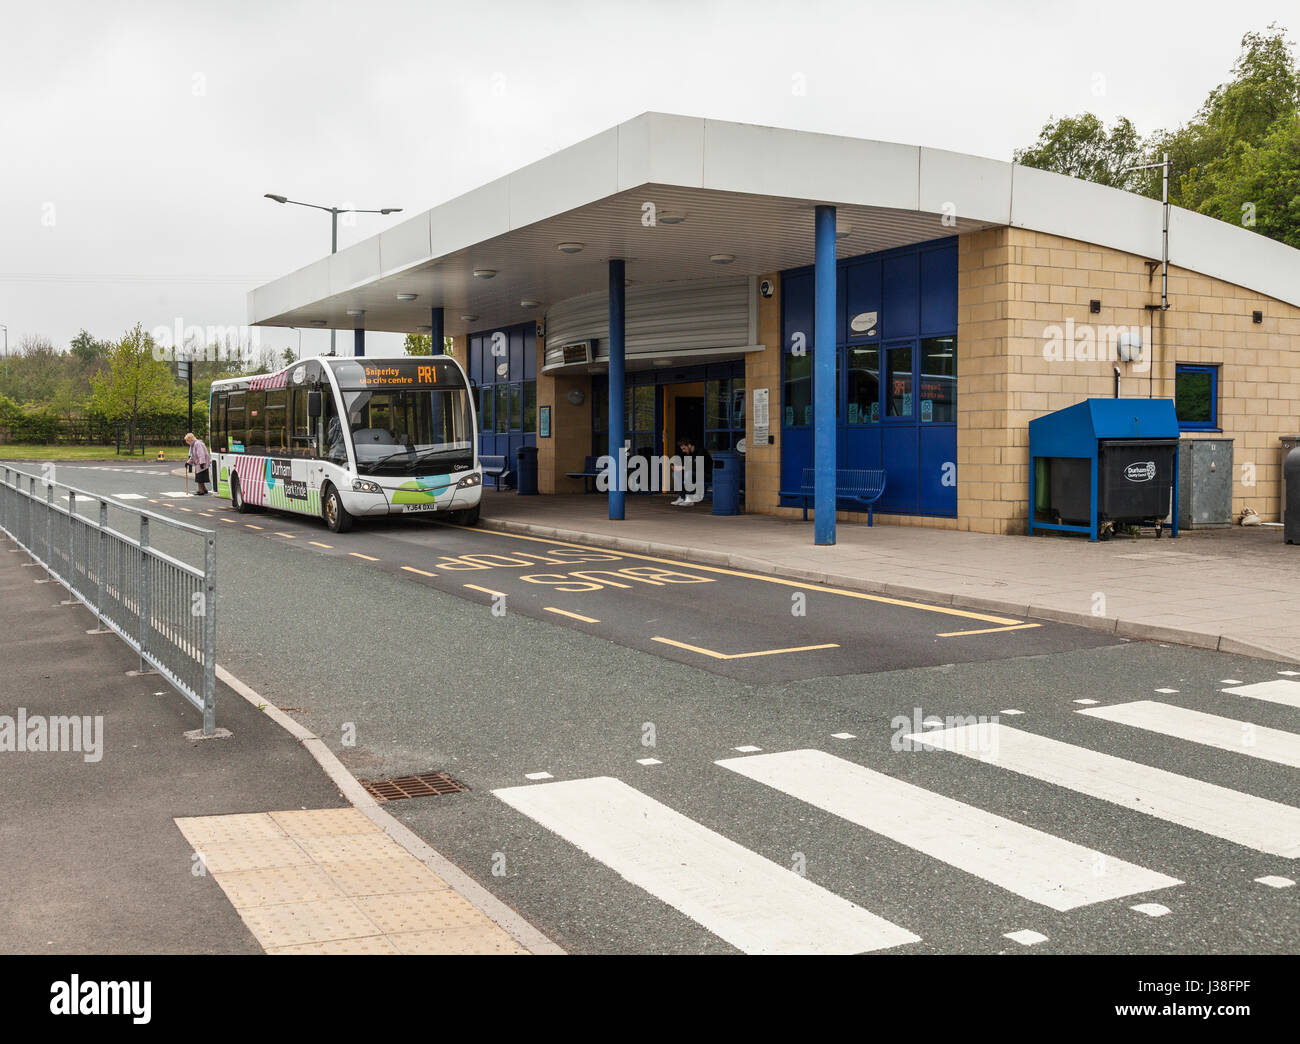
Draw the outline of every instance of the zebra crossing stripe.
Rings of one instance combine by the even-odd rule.
[[[858,906],[675,811],[616,778],[598,777],[499,789],[492,792],[501,800],[745,953],[850,954],[878,950],[920,941],[918,936]]]
[[[113,499],[123,500],[126,501],[147,499],[144,494],[132,493],[118,493],[112,495]]]
[[[1294,767],[1300,767],[1300,735],[1154,701],[1137,701],[1129,703],[1081,710],[1080,714],[1098,718],[1180,739]]]
[[[1276,679],[1269,681],[1227,688],[1222,691],[1230,694],[1268,701],[1300,709],[1300,682],[1284,679]]]
[[[1160,874],[817,750],[798,750],[722,760],[715,763],[971,874],[1029,900],[1061,911],[1174,886],[1182,881]]]
[[[1288,858],[1300,857],[1300,809],[1160,769],[998,724],[988,723],[927,731],[910,735],[910,741],[986,761],[999,767],[1270,854]]]

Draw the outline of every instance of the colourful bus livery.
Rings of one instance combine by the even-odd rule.
[[[464,372],[452,357],[440,356],[429,359],[368,361],[330,358],[304,360],[276,373],[214,382],[211,392],[209,446],[212,452],[217,492],[241,512],[266,508],[322,517],[333,532],[347,532],[356,517],[400,513],[434,513],[462,525],[478,522],[483,479],[477,454],[475,405]]]

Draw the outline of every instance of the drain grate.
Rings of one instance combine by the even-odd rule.
[[[358,780],[368,793],[380,801],[387,801],[429,796],[438,796],[469,791],[468,786],[452,778],[448,773],[440,771],[387,779]]]

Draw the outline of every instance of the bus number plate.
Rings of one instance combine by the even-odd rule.
[[[405,512],[414,512],[433,511],[437,509],[438,505],[432,502],[423,504],[409,504],[404,506]]]

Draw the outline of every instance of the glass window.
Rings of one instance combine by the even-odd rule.
[[[802,355],[786,354],[783,358],[784,367],[783,384],[783,426],[804,426],[812,423],[812,352]]]
[[[480,396],[479,410],[480,424],[480,429],[485,432],[491,432],[493,428],[493,390],[491,386],[479,388]]]
[[[510,418],[510,425],[512,430],[518,430],[522,424],[522,388],[520,383],[509,384]]]
[[[264,391],[250,391],[247,395],[247,433],[245,443],[245,452],[256,455],[264,455],[266,444],[265,430],[266,396]]]
[[[373,472],[384,467],[406,472],[414,465],[428,465],[444,461],[460,461],[471,448],[468,400],[463,390],[454,388],[423,391],[394,390],[390,391],[352,390],[344,392],[358,466]]]
[[[286,390],[272,390],[267,393],[266,414],[267,454],[273,456],[283,456],[287,445],[287,407],[288,395]]]
[[[922,339],[919,395],[920,403],[920,422],[925,423],[951,423],[956,421],[957,365],[956,350],[956,337]]]
[[[509,418],[509,386],[505,384],[497,384],[495,388],[495,432],[504,433],[508,432]]]
[[[639,385],[632,389],[633,397],[633,407],[627,418],[627,428],[628,432],[647,433],[653,433],[655,428],[655,408],[656,390],[653,385]]]
[[[1217,397],[1218,367],[1209,365],[1176,364],[1175,377],[1175,406],[1180,428],[1192,430],[1217,429]]]
[[[710,429],[731,428],[730,409],[729,379],[709,380],[706,384],[706,394],[705,403],[706,407],[705,428]]]
[[[913,413],[913,345],[893,346],[886,349],[887,371],[886,398],[886,415],[890,417],[911,417]]]
[[[880,418],[880,351],[877,345],[858,345],[847,348],[848,387],[847,392],[847,423],[852,424],[866,424],[877,423]]]
[[[744,377],[732,378],[731,385],[731,427],[743,434],[746,422],[746,389]]]
[[[226,432],[230,445],[230,452],[243,452],[243,447],[246,440],[246,393],[242,391],[233,391],[228,394],[226,420]]]
[[[536,380],[525,381],[523,387],[524,394],[523,409],[524,420],[523,429],[525,433],[536,433],[536,415],[537,411],[536,394]]]

